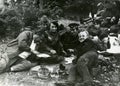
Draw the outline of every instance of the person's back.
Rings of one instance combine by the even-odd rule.
[[[11,47],[17,46],[18,48],[18,50],[22,51],[26,50],[24,51],[29,50],[29,47],[31,43],[33,38],[33,34],[32,31],[24,31],[20,33],[17,38],[13,40],[9,43],[8,44],[8,45],[6,46]]]
[[[9,44],[8,42],[7,48],[8,48],[9,52],[7,52],[9,60],[9,63],[7,64],[6,71],[9,71],[9,69],[13,67],[12,66],[16,65],[23,61],[23,57],[20,57],[22,53],[26,52],[30,52],[31,51],[30,46],[32,42],[33,38],[33,34],[32,31],[28,30],[24,30],[26,31],[21,32],[16,39],[12,40]],[[9,50],[10,48],[14,50],[12,51]],[[14,71],[15,70],[10,70],[10,71]]]

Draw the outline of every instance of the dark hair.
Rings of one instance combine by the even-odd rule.
[[[53,21],[50,23],[54,24],[58,29],[59,27],[58,21]]]
[[[62,24],[59,25],[59,30],[64,30],[65,28],[66,27]]]
[[[118,33],[120,29],[120,26],[118,25],[114,25],[110,27],[110,33]]]
[[[59,26],[58,21],[53,21],[49,24],[54,24],[57,28],[57,33],[59,30]],[[50,28],[49,27],[49,29],[50,29]]]
[[[48,17],[45,15],[43,15],[40,20],[39,23],[41,25],[45,24],[49,25],[50,22],[49,21]]]
[[[77,23],[71,23],[67,26],[71,27],[74,26],[72,27],[76,26],[79,26],[79,24]]]

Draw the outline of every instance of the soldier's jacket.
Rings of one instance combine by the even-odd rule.
[[[9,42],[7,46],[8,46],[8,49],[10,48],[13,48],[13,51],[8,50],[8,57],[10,54],[14,54],[13,56],[10,56],[10,57],[14,57],[14,55],[15,55],[15,56],[24,51],[30,51],[30,46],[33,39],[33,33],[31,31],[24,31],[18,35],[18,37],[10,42],[10,43]],[[17,54],[15,55],[15,54]]]
[[[7,71],[8,71],[11,66],[17,61],[19,61],[19,58],[15,57],[18,56],[21,52],[26,51],[30,51],[30,47],[29,47],[31,44],[33,37],[33,33],[30,31],[22,31],[24,32],[20,33],[18,37],[10,42],[11,43],[8,43],[6,52],[0,55],[3,55],[1,56],[0,57],[0,73]]]
[[[74,49],[78,41],[78,39],[77,35],[73,35],[69,32],[64,33],[62,36],[61,34],[60,40],[63,45],[65,49]]]

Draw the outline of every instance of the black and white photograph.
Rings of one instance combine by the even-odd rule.
[[[120,86],[120,0],[0,0],[0,86]]]

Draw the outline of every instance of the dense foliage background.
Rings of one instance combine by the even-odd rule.
[[[23,27],[28,26],[32,26],[33,29],[37,28],[37,22],[40,20],[41,16],[45,14],[46,15],[51,19],[60,19],[61,17],[64,18],[69,18],[79,20],[83,18],[89,17],[88,16],[91,11],[92,15],[96,13],[97,13],[98,9],[97,6],[99,2],[101,2],[106,5],[104,5],[103,9],[107,9],[107,16],[105,12],[103,16],[105,17],[108,16],[115,16],[119,18],[119,13],[120,13],[118,8],[120,8],[120,1],[118,0],[83,0],[1,0],[1,2],[3,1],[4,8],[3,8],[0,6],[1,11],[3,9],[5,10],[1,13],[0,14],[0,36],[3,37],[7,35],[8,36],[16,37]],[[111,3],[106,3],[108,2],[113,2]]]

